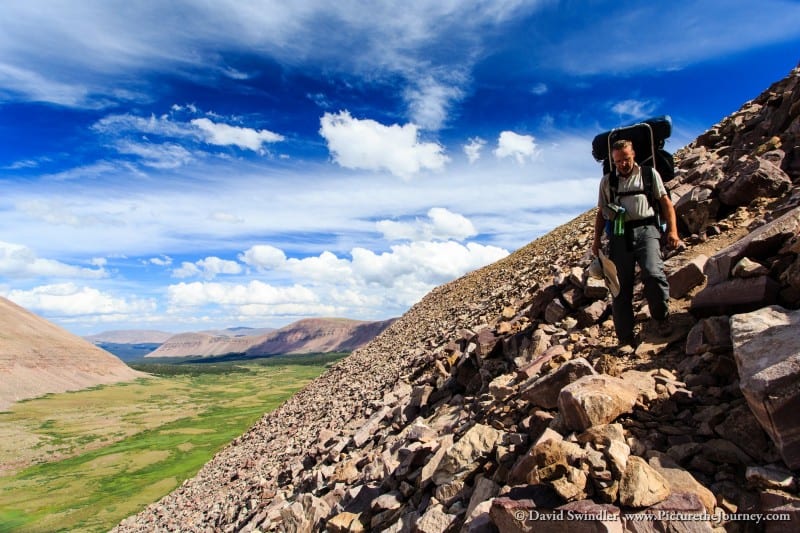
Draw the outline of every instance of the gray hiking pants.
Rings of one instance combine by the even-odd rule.
[[[633,341],[634,316],[632,303],[635,271],[635,264],[639,265],[644,286],[644,294],[649,306],[651,317],[660,321],[668,316],[669,287],[664,270],[660,244],[660,232],[654,224],[626,229],[627,236],[612,236],[610,246],[610,257],[616,266],[620,287],[619,295],[613,299],[613,319],[617,336],[620,341]]]

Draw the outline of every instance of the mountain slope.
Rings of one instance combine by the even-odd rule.
[[[80,389],[97,385],[130,380],[147,375],[133,370],[117,358],[105,351],[5,299],[0,297],[0,409],[7,409],[13,402],[46,394]]]
[[[387,327],[392,321],[368,322],[336,318],[302,319],[277,330],[258,335],[213,334],[201,332],[176,334],[165,341],[145,358],[205,356],[222,355],[236,353],[254,357],[279,354],[350,351],[363,345]]]
[[[786,509],[785,520],[800,520],[797,488],[782,462],[784,458],[757,421],[741,391],[728,316],[701,318],[707,310],[723,310],[725,299],[757,309],[773,302],[800,307],[800,247],[795,243],[800,225],[800,70],[796,70],[676,154],[678,175],[670,185],[688,247],[669,260],[671,284],[689,286],[670,302],[678,333],[669,339],[652,338],[647,329],[647,312],[639,289],[635,302],[643,343],[632,357],[616,356],[607,294],[584,300],[589,283],[585,278],[594,214],[589,211],[498,262],[435,289],[374,340],[339,363],[241,436],[174,492],[118,526],[117,531],[184,530],[391,531],[532,531],[541,526],[513,520],[513,514],[564,505],[598,514],[626,512],[742,513]],[[615,394],[604,388],[604,397],[630,400],[613,424],[592,425],[587,432],[573,428],[561,390],[578,383],[578,372],[606,383],[627,383],[627,392]],[[738,261],[745,249],[752,255],[750,273],[729,283],[747,289],[716,294],[710,275],[685,282],[703,255],[713,267]],[[628,521],[629,531],[679,530],[712,531],[708,521],[669,526],[656,518],[646,530]],[[541,523],[542,530],[567,530],[582,523]],[[603,531],[611,525],[589,521],[585,527]],[[545,452],[548,446],[559,452],[551,464]],[[641,492],[627,492],[635,476]],[[749,525],[721,522],[738,530]],[[655,468],[664,474],[637,475]],[[541,387],[549,383],[553,387],[546,396]]]

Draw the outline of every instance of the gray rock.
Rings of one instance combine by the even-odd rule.
[[[800,409],[800,389],[796,386],[800,379],[800,311],[789,312],[777,305],[746,314],[731,316],[731,331],[735,358],[740,377],[740,388],[750,408],[758,421],[773,441],[787,466],[792,469],[800,468],[800,426],[797,422]]]

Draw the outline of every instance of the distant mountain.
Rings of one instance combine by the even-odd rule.
[[[388,327],[396,319],[374,322],[363,322],[346,319],[341,319],[319,318],[321,319],[306,319],[298,321],[267,335],[262,342],[253,346],[247,351],[247,355],[264,355],[284,353],[307,353],[345,351],[352,351],[366,344]]]
[[[175,334],[174,333],[155,330],[140,330],[135,329],[131,330],[115,330],[107,331],[84,337],[87,341],[97,344],[105,343],[114,344],[159,344],[164,342]]]
[[[81,389],[98,385],[130,380],[147,375],[133,370],[112,354],[32,313],[0,296],[0,388],[0,410],[6,409],[14,402],[47,394]]]
[[[243,327],[235,327],[213,330],[207,330],[200,332],[213,335],[238,336],[260,336],[276,330],[276,328],[259,328]]]
[[[245,354],[249,356],[276,355],[274,354],[350,351],[362,346],[383,331],[393,320],[374,322],[369,322],[338,318],[317,318],[300,320],[282,328],[257,335],[243,335],[239,328],[228,330],[224,334],[203,332],[178,334],[169,338],[146,358],[173,357],[212,356],[231,354]]]

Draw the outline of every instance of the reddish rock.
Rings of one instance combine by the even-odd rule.
[[[704,267],[708,259],[706,255],[699,255],[672,273],[668,275],[668,280],[670,291],[670,297],[677,299],[683,297],[692,289],[705,281],[705,275],[703,272]]]
[[[766,276],[754,278],[738,278],[706,287],[693,297],[690,309],[691,313],[698,317],[706,317],[714,315],[729,315],[752,311],[759,308],[776,303],[780,287],[778,283]]]
[[[756,418],[776,445],[785,463],[792,469],[800,469],[800,425],[797,420],[800,409],[800,390],[797,386],[800,380],[800,311],[790,312],[778,306],[772,306],[750,313],[731,316],[731,334],[734,350],[734,354],[740,377],[740,388]]]

